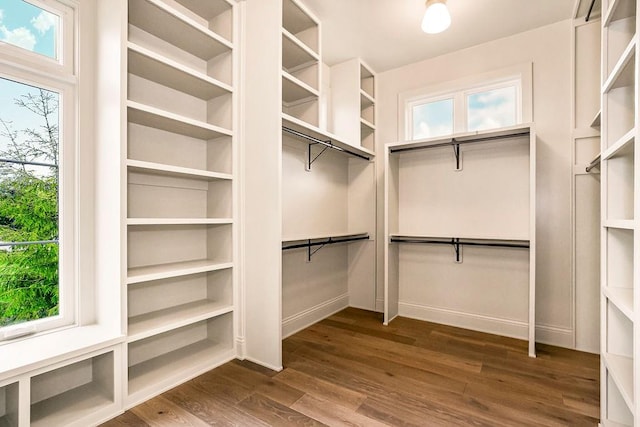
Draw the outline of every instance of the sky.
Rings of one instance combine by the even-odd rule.
[[[59,17],[22,0],[0,0],[0,41],[14,45],[30,51],[38,53],[52,58],[57,59],[56,42],[59,26]]]

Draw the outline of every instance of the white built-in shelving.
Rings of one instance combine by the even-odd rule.
[[[640,185],[635,166],[638,162],[637,133],[640,125],[637,112],[638,96],[638,9],[636,0],[604,0],[603,5],[602,34],[602,108],[600,123],[602,132],[601,153],[601,212],[602,218],[601,243],[601,421],[603,425],[620,425],[633,426],[639,424],[640,408],[637,397],[640,392],[640,385],[637,380],[640,372],[640,318],[636,309],[639,303],[640,263],[639,239]]]
[[[8,427],[15,427],[19,426],[19,386],[18,382],[14,381],[0,386],[0,425]]]
[[[234,260],[235,235],[234,98],[236,91],[234,77],[234,52],[235,2],[222,0],[204,2],[193,0],[129,0],[127,54],[127,188],[126,220],[127,256],[126,285],[127,315],[126,405],[132,405],[236,356],[233,334],[235,265]]]
[[[313,126],[319,126],[320,116],[321,49],[320,44],[320,25],[318,20],[314,17],[300,4],[293,0],[283,0],[282,25],[282,112],[305,122]]]
[[[385,324],[402,315],[527,339],[530,356],[535,356],[535,143],[535,131],[531,125],[519,125],[510,128],[458,134],[431,139],[385,144],[385,159]],[[507,295],[511,304],[494,303],[504,301]]]

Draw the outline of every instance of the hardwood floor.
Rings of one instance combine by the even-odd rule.
[[[286,339],[283,343],[284,370],[278,373],[248,362],[233,361],[131,409],[103,426],[251,426],[280,425],[311,426],[321,425],[342,426],[452,426],[560,426],[573,425],[596,426],[599,418],[599,356],[538,344],[538,358],[527,357],[527,342],[404,318],[395,319],[388,327],[382,326],[380,314],[349,308]]]

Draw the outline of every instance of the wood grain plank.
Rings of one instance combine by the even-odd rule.
[[[328,401],[320,399],[311,395],[305,395],[293,404],[291,408],[314,419],[331,426],[371,427],[381,427],[389,425],[375,420],[353,410],[348,409],[343,406],[335,405]]]
[[[260,419],[270,425],[277,426],[306,426],[310,427],[321,426],[326,425],[286,406],[280,404],[259,393],[254,393],[246,399],[240,402],[239,406],[243,408],[250,414]]]
[[[133,408],[131,412],[140,418],[145,420],[147,424],[153,427],[169,427],[174,426],[197,427],[206,427],[208,424],[190,412],[175,404],[162,395],[160,395],[145,402]]]

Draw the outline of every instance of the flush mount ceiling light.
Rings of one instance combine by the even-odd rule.
[[[451,23],[451,18],[448,10],[446,6],[446,0],[426,0],[426,9],[421,27],[425,33],[434,34],[439,33],[447,29]]]

